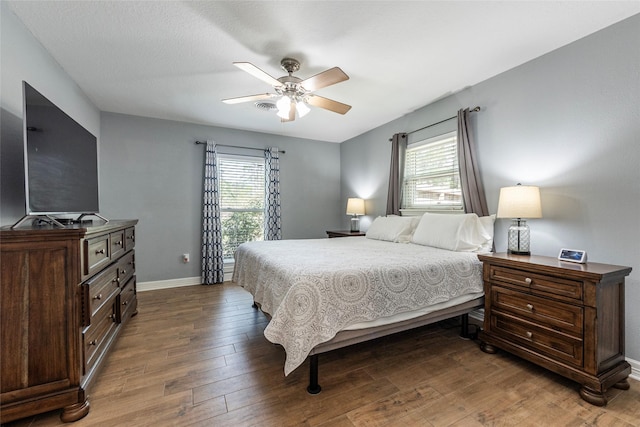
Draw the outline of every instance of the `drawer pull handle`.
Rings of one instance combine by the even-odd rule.
[[[121,269],[120,273],[123,275],[126,274],[126,270],[122,269]]]
[[[90,340],[89,345],[94,346],[98,345],[97,344],[97,342],[95,339],[91,341]]]
[[[122,240],[115,242],[114,244],[118,246],[122,246]]]
[[[530,284],[532,283],[532,279],[527,277],[526,279],[525,277],[525,282],[526,284]]]
[[[121,304],[125,306],[127,305],[127,301],[125,301]]]
[[[115,320],[115,314],[111,314],[107,317],[110,319]]]
[[[531,333],[533,332],[527,331],[526,334],[527,338],[531,339],[533,334]]]
[[[105,254],[105,250],[103,249],[99,249],[101,250],[96,250],[95,253],[97,255]]]
[[[529,311],[533,311],[534,307],[532,304],[527,304],[526,306]]]
[[[100,300],[102,299],[102,295],[101,293],[95,296],[94,297],[95,300]]]

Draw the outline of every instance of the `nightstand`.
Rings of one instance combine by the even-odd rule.
[[[626,390],[630,387],[627,378],[632,371],[624,355],[624,290],[625,278],[631,271],[630,267],[594,263],[580,264],[560,261],[551,257],[502,254],[478,255],[483,264],[483,274],[485,298],[484,326],[480,335],[482,351],[494,353],[500,348],[581,384],[580,395],[585,401],[601,407],[607,404],[606,390],[612,387]]]
[[[344,237],[365,236],[366,234],[367,233],[361,231],[339,230],[327,230],[326,232],[329,238]]]

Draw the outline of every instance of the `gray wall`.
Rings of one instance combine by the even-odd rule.
[[[25,214],[23,152],[23,138],[22,119],[23,115],[22,80],[26,81],[61,108],[82,125],[99,138],[100,124],[100,113],[75,83],[23,25],[4,2],[0,2],[0,55],[2,67],[0,93],[0,172],[0,224],[4,225],[13,223]]]
[[[540,186],[544,219],[529,220],[532,236],[532,253],[556,257],[561,247],[586,249],[591,261],[631,266],[633,270],[626,285],[626,332],[627,354],[631,359],[640,360],[640,288],[640,83],[640,14],[502,74],[429,105],[417,111],[341,144],[342,201],[355,194],[368,198],[367,211],[371,218],[385,213],[390,153],[389,139],[393,133],[413,130],[454,115],[459,108],[481,106],[482,112],[472,114],[482,172],[490,211],[496,213],[499,188],[520,182]],[[498,220],[495,227],[496,249],[505,252],[508,220]],[[431,134],[443,133],[456,127],[455,120],[426,131]],[[420,139],[415,133],[411,139]]]
[[[285,239],[326,237],[325,231],[339,226],[342,218],[339,214],[340,176],[340,148],[339,144],[177,122],[108,113],[103,113],[101,119],[102,140],[100,153],[101,165],[101,213],[109,218],[139,218],[136,245],[137,274],[140,282],[199,276],[201,201],[204,145],[195,145],[193,141],[210,139],[220,144],[259,148],[277,146],[287,152],[280,155],[282,235]],[[262,155],[261,151],[219,147],[219,153]],[[192,260],[188,265],[181,262],[182,253],[190,253]]]

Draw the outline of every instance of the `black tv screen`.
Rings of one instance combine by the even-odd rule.
[[[98,156],[97,138],[27,83],[23,81],[24,107],[24,115],[26,210],[28,215],[47,214],[90,214],[99,212],[98,193]]]

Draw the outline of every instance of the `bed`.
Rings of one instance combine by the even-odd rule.
[[[321,390],[318,381],[318,355],[335,349],[461,315],[466,320],[467,313],[483,306],[482,266],[476,255],[491,247],[493,235],[493,218],[489,216],[490,227],[474,214],[456,215],[426,214],[419,218],[379,217],[371,225],[365,237],[250,242],[240,245],[236,253],[233,281],[251,293],[255,303],[270,319],[263,334],[269,341],[282,346],[286,353],[284,372],[286,376],[310,357],[310,382],[307,390],[314,395]]]

